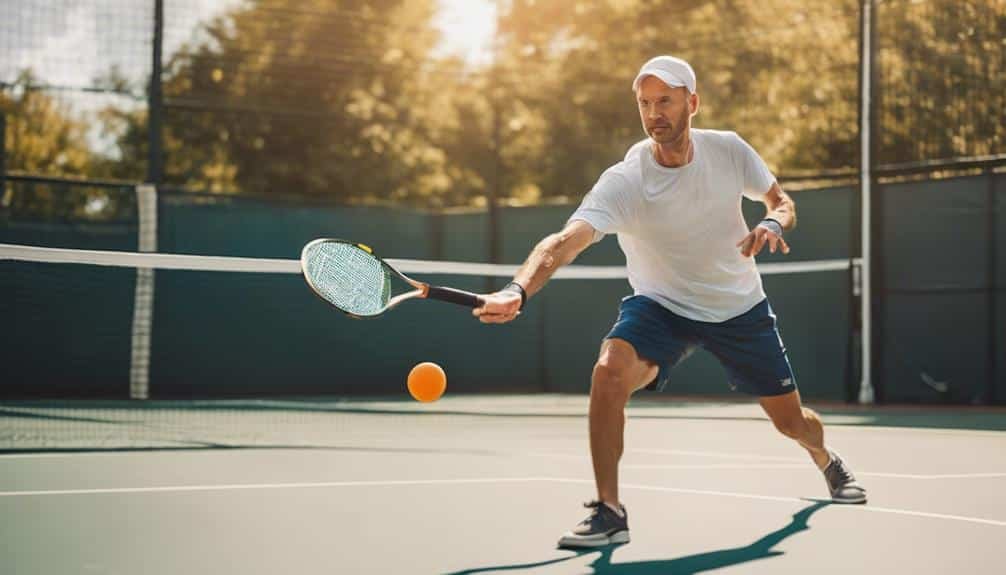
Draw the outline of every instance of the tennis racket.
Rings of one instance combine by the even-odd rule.
[[[300,257],[302,272],[308,285],[320,297],[349,316],[356,318],[369,318],[378,316],[407,300],[415,298],[434,299],[472,308],[482,306],[482,300],[475,293],[444,287],[431,285],[408,277],[374,254],[368,246],[339,239],[323,239],[314,240],[304,246]],[[406,291],[395,294],[396,284],[405,283]]]

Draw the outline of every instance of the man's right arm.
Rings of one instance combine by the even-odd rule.
[[[582,220],[573,220],[561,231],[547,236],[538,243],[512,280],[523,289],[527,298],[541,290],[558,268],[570,263],[585,249],[594,242],[596,231],[591,225]],[[518,315],[523,300],[517,291],[502,290],[494,293],[481,296],[484,301],[484,305],[472,311],[483,323],[505,323],[512,320]]]

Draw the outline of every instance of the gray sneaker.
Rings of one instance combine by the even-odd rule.
[[[591,501],[583,505],[591,510],[591,514],[570,531],[564,534],[558,542],[558,547],[569,548],[589,548],[600,547],[612,544],[628,543],[630,539],[625,508],[621,506],[622,516],[620,516],[607,505],[599,501]]]
[[[849,504],[859,504],[867,502],[866,491],[856,480],[849,468],[836,452],[829,450],[832,460],[823,471],[833,502]]]

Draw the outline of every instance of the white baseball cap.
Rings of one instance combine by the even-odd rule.
[[[691,94],[696,92],[696,77],[693,69],[686,61],[679,58],[667,55],[663,55],[652,58],[643,65],[634,80],[632,86],[633,91],[637,90],[642,80],[647,76],[655,76],[670,87],[686,87]]]

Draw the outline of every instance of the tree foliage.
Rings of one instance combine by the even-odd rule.
[[[797,0],[766,0],[757,3],[740,0],[710,0],[688,3],[657,3],[634,0],[579,2],[575,0],[515,0],[504,24],[508,49],[503,67],[539,86],[523,88],[546,125],[544,138],[531,132],[527,139],[545,140],[533,170],[539,173],[544,195],[580,195],[602,170],[634,142],[644,137],[629,85],[642,62],[656,54],[674,54],[689,60],[697,72],[699,93],[702,101],[695,126],[735,130],[749,140],[775,168],[787,170],[850,166],[856,161],[856,42],[856,2],[808,3]]]
[[[692,0],[498,0],[499,30],[492,62],[480,65],[435,56],[437,0],[251,0],[204,26],[197,38],[170,56],[163,73],[165,170],[168,183],[199,189],[320,196],[346,202],[396,202],[428,207],[479,205],[489,193],[519,203],[565,196],[579,197],[634,142],[644,137],[629,85],[640,64],[654,54],[671,53],[688,59],[697,71],[702,103],[696,126],[737,131],[755,146],[777,173],[852,167],[858,163],[859,4],[858,0]],[[880,161],[893,162],[1006,152],[1003,78],[1006,5],[975,0],[889,0],[878,9]],[[35,91],[4,99],[19,143],[8,151],[8,166],[49,173],[65,172],[142,179],[147,171],[147,111],[141,108],[109,108],[100,117],[106,134],[119,144],[114,158],[89,157],[82,125]],[[110,73],[117,87],[125,80]]]
[[[8,90],[0,91],[0,112],[6,116],[5,152],[7,168],[39,173],[57,174],[80,174],[89,172],[92,157],[86,139],[86,124],[82,119],[73,117],[65,105],[47,93],[31,88],[36,83],[30,69],[21,72]]]
[[[94,153],[88,141],[89,118],[72,112],[68,104],[35,87],[37,82],[31,71],[22,71],[7,91],[0,91],[0,111],[5,117],[4,168],[14,171],[55,176],[107,176],[107,160]],[[57,220],[69,218],[100,221],[118,218],[130,202],[121,202],[122,194],[93,187],[27,181],[23,182],[10,182],[6,189],[0,189],[0,209],[5,217],[17,219],[34,219]]]

